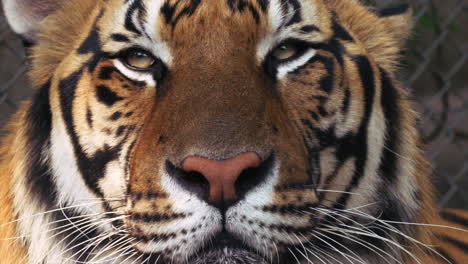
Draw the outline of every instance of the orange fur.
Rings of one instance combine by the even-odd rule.
[[[15,168],[20,163],[14,158],[17,145],[13,144],[19,140],[17,140],[15,134],[22,129],[24,113],[26,107],[26,103],[19,112],[13,116],[12,120],[5,130],[10,132],[7,136],[2,139],[0,147],[0,257],[1,263],[8,263],[23,264],[25,261],[26,251],[25,246],[19,238],[16,228],[16,218],[14,212],[12,193],[12,182],[14,182],[14,172]]]
[[[325,1],[331,9],[335,11],[343,26],[356,35],[356,39],[363,43],[366,49],[373,57],[380,66],[387,70],[392,72],[397,69],[398,61],[403,42],[410,35],[412,22],[411,10],[404,14],[387,18],[379,18],[376,13],[370,12],[368,8],[364,6],[357,0],[333,0],[331,1]]]

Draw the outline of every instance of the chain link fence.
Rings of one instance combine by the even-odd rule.
[[[440,206],[449,207],[468,208],[468,24],[468,0],[408,0],[404,1],[390,0],[371,0],[366,3],[380,8],[401,3],[409,3],[413,7],[415,19],[415,26],[414,33],[408,43],[402,64],[401,77],[411,89],[415,105],[421,115],[420,127],[427,144],[427,155],[433,161],[435,176],[435,185],[439,192]],[[29,87],[25,77],[26,61],[21,41],[10,31],[2,14],[0,12],[0,127],[4,125],[9,116],[17,109],[19,102],[30,97],[34,90]]]

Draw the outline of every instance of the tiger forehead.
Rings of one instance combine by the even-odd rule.
[[[266,33],[268,24],[266,9],[264,10],[260,7],[247,1],[242,1],[245,5],[239,6],[231,6],[234,1],[230,0],[212,1],[191,1],[185,1],[187,6],[181,5],[179,1],[175,1],[171,5],[168,1],[162,6],[160,17],[161,17],[160,30],[161,38],[167,41],[173,45],[179,45],[187,44],[191,46],[199,44],[205,46],[209,46],[213,49],[220,46],[226,45],[230,42],[239,44],[244,43],[253,44]],[[189,3],[200,3],[196,5]]]
[[[198,47],[210,49],[213,54],[221,48],[225,49],[232,45],[237,45],[243,48],[254,47],[257,42],[266,34],[268,27],[268,9],[259,5],[257,0],[247,1],[243,0],[239,1],[228,0],[212,1],[193,1],[169,1],[162,5],[160,12],[160,26],[159,31],[162,39],[166,41],[174,48],[187,47],[191,49]]]
[[[331,18],[330,14],[322,0],[193,0],[119,0],[125,2],[125,9],[117,12],[124,11],[125,21],[122,26],[128,31],[158,41],[185,43],[195,43],[205,40],[214,40],[224,38],[230,38],[238,41],[243,40],[254,42],[263,38],[269,34],[278,34],[282,32],[300,31],[303,33],[320,32],[324,35],[330,31]]]

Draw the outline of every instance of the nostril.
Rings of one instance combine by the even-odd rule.
[[[242,171],[237,180],[236,184],[236,190],[239,200],[243,199],[247,192],[248,192],[265,181],[267,177],[271,172],[273,168],[274,159],[274,155],[272,154],[257,167],[248,168]]]
[[[208,187],[209,183],[206,179],[201,173],[194,171],[187,172],[182,170],[182,175],[183,179],[189,183],[193,184],[206,185],[207,185]]]
[[[175,182],[188,191],[197,195],[200,199],[204,200],[208,200],[209,183],[205,177],[200,173],[196,171],[186,171],[176,166],[172,163],[166,160],[166,171],[168,174]]]
[[[246,186],[251,184],[253,181],[256,175],[258,175],[259,168],[258,167],[256,168],[248,168],[241,172],[241,173],[236,183],[236,187]]]

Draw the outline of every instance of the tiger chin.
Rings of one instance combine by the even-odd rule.
[[[461,211],[436,211],[429,166],[421,152],[416,120],[406,90],[395,77],[400,50],[411,29],[411,10],[406,6],[378,12],[352,0],[2,0],[4,11],[12,29],[30,43],[29,77],[37,92],[33,99],[23,103],[6,128],[0,151],[0,262],[25,264],[90,263],[227,264],[253,263],[268,264],[313,263],[462,263],[468,256],[462,246],[466,237],[466,219]]]

